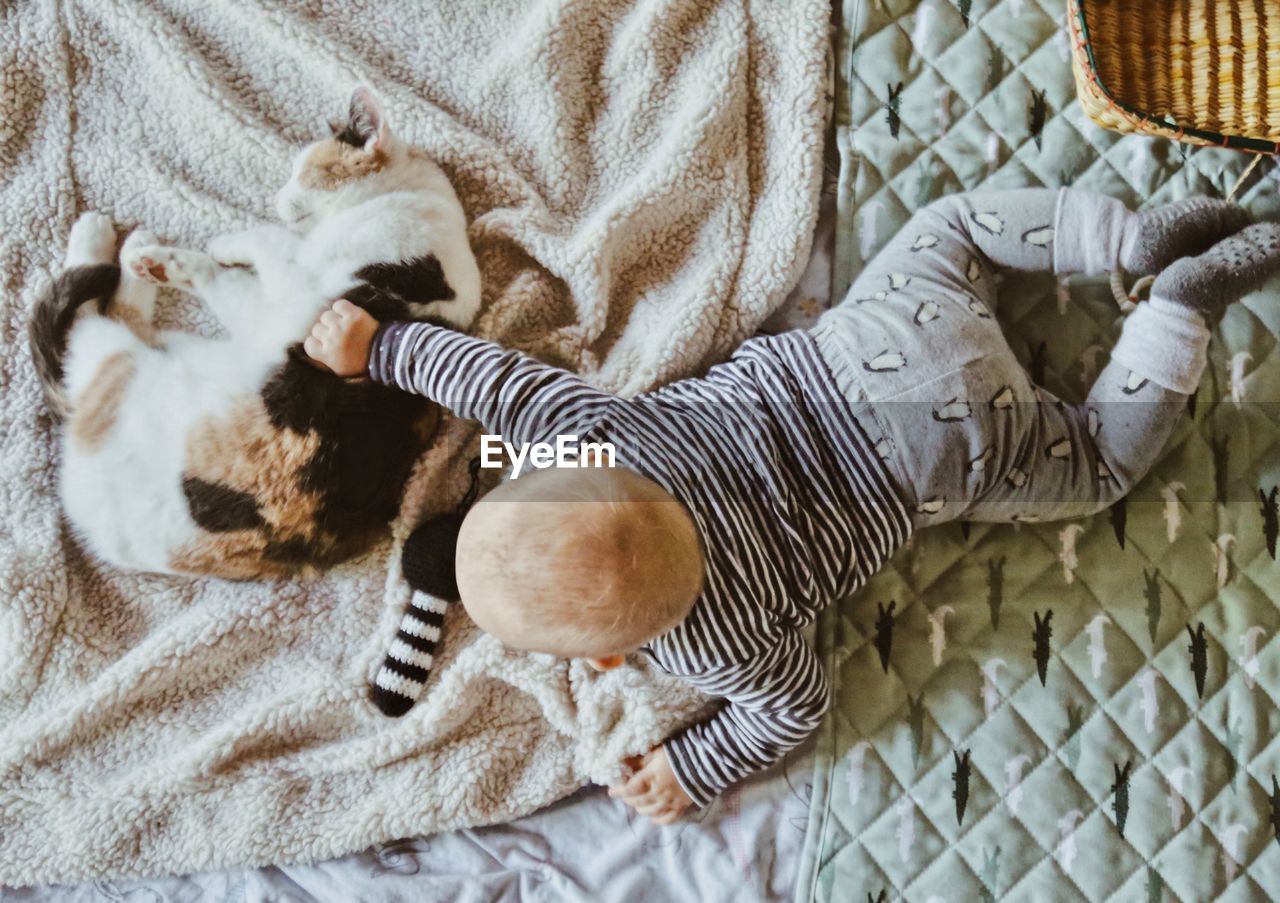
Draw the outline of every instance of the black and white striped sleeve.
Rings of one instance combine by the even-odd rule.
[[[422,322],[395,322],[380,327],[371,349],[368,371],[373,380],[430,398],[461,418],[478,421],[485,430],[513,443],[552,442],[557,435],[583,434],[596,424],[615,398],[588,385],[578,376],[542,363],[522,353],[445,328]]]
[[[777,644],[746,662],[701,672],[686,678],[706,694],[725,698],[727,704],[710,718],[669,738],[664,745],[676,779],[696,805],[704,806],[728,786],[776,762],[816,730],[829,704],[827,684],[821,663],[807,642],[794,630],[783,631]]]

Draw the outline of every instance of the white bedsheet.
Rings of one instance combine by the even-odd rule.
[[[69,888],[53,887],[0,891],[1,901],[127,901],[131,903],[191,903],[214,900],[230,903],[317,901],[324,903],[393,903],[490,903],[494,901],[546,901],[550,903],[606,903],[643,900],[697,903],[790,900],[806,825],[810,753],[807,745],[779,766],[753,778],[679,824],[660,829],[633,814],[599,787],[587,788],[557,804],[509,824],[395,842],[317,865],[214,873],[135,882],[99,882]]]

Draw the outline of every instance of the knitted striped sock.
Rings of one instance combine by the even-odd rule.
[[[457,537],[461,527],[462,515],[455,513],[434,518],[423,523],[407,538],[401,553],[402,572],[407,583],[414,591],[399,628],[370,689],[370,700],[388,717],[400,717],[409,711],[421,696],[430,673],[440,636],[444,615],[450,602],[458,599],[454,568]]]
[[[422,592],[414,591],[398,630],[370,689],[371,700],[388,717],[400,717],[409,711],[421,696],[428,678],[441,632],[443,617],[449,603]]]

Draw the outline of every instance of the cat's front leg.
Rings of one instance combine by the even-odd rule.
[[[198,294],[202,293],[217,277],[220,268],[213,258],[202,252],[139,242],[123,247],[121,255],[121,264],[136,277],[156,285],[169,286]]]
[[[440,320],[461,331],[467,331],[474,321],[479,308],[479,297],[461,296],[453,299],[432,301],[425,304],[411,304],[411,311],[414,317],[430,320]]]
[[[242,268],[221,266],[210,256],[202,252],[134,241],[130,241],[122,248],[121,263],[127,276],[122,282],[148,283],[152,286],[171,286],[191,293],[200,298],[217,318],[233,335],[251,333],[260,294],[260,281],[256,275]]]
[[[218,263],[224,266],[245,266],[260,270],[263,261],[291,260],[295,257],[300,238],[279,225],[262,225],[245,230],[218,236],[211,241],[208,248],[210,256]]]
[[[118,304],[127,304],[138,314],[136,324],[130,323],[136,331],[151,332],[155,313],[157,292],[156,283],[150,278],[140,278],[130,262],[138,248],[157,246],[157,240],[149,230],[138,228],[129,235],[120,251],[121,281],[115,299]]]

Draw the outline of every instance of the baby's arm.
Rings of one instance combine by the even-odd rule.
[[[668,739],[663,746],[675,778],[695,805],[706,805],[726,787],[775,763],[816,730],[829,703],[826,678],[816,654],[796,631],[786,630],[777,645],[745,663],[714,669],[689,679],[702,691],[726,699],[726,705],[708,720],[695,724]]]
[[[422,322],[398,322],[381,325],[356,305],[340,300],[322,317],[303,346],[307,353],[342,377],[368,373],[371,379],[431,398],[460,417],[478,421],[485,430],[513,443],[551,442],[557,434],[583,434],[596,423],[615,397],[588,386],[581,378],[509,349],[449,329]]]

